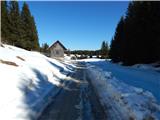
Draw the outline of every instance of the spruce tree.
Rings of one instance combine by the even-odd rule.
[[[31,29],[33,34],[32,35],[33,42],[32,45],[32,49],[35,50],[39,50],[39,45],[38,34],[35,22],[33,15],[32,17],[32,29]]]
[[[24,2],[22,9],[21,17],[23,25],[23,38],[25,42],[25,48],[29,50],[37,50],[39,49],[38,36],[36,27],[34,19],[30,12],[29,8],[26,2]]]
[[[104,50],[105,48],[105,41],[103,41],[101,46],[101,50]]]
[[[17,1],[10,1],[9,6],[9,28],[8,28],[10,32],[9,38],[8,39],[10,40],[10,44],[20,47],[22,47],[22,43],[24,43],[20,40],[22,39],[21,34],[22,36],[21,31],[21,20],[20,15],[19,6]]]
[[[152,2],[154,1],[150,2],[150,4],[151,8],[150,8],[152,12],[151,11],[151,15],[150,19],[152,19],[150,23],[150,31],[152,31],[152,36],[153,36],[152,38],[154,42],[153,45],[154,43],[153,47],[154,45],[153,50],[153,56],[155,57],[155,61],[159,61],[160,63],[160,2],[156,1]]]
[[[123,60],[123,52],[125,52],[124,49],[124,43],[125,45],[124,40],[124,19],[122,16],[118,24],[117,23],[117,27],[115,31],[115,34],[111,42],[109,54],[109,56],[112,60],[114,62],[119,62]]]
[[[159,2],[139,2],[135,1],[130,3],[126,17],[125,35],[126,37],[125,55],[124,59],[125,63],[129,64],[142,63],[147,63],[154,62],[158,60],[159,53],[158,52],[159,47],[156,47],[160,45],[158,41],[159,41],[160,31],[159,32],[160,27],[160,23],[158,22],[160,18],[160,6]]]
[[[138,1],[134,1],[129,4],[126,15],[124,21],[121,17],[121,19],[117,26],[115,34],[111,43],[110,50],[110,56],[113,61],[116,62],[122,61],[124,64],[129,65],[140,63],[149,63],[153,62],[160,61],[160,33],[160,7],[160,3],[158,2],[154,2],[148,1],[150,2]]]
[[[108,48],[109,50],[108,43],[104,41],[103,40],[101,47],[101,51],[100,49],[102,57],[103,58],[107,58],[108,54],[108,50],[109,52]]]
[[[5,1],[1,1],[1,38],[2,42],[7,43],[9,43],[9,38],[8,40],[9,32],[8,28],[9,26],[8,15],[8,11],[7,2]]]
[[[105,47],[106,54],[108,57],[109,50],[109,46],[107,41],[106,40]]]
[[[41,48],[40,51],[40,52],[45,53],[49,53],[49,49],[48,51],[49,45],[47,43],[43,43]]]

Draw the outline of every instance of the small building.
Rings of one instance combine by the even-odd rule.
[[[64,52],[67,50],[61,42],[57,40],[56,42],[52,44],[49,48],[50,52],[50,57],[53,58],[60,58],[64,57]]]

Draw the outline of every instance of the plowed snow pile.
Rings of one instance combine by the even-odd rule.
[[[155,98],[151,93],[140,88],[134,87],[123,82],[114,77],[111,72],[107,72],[103,70],[100,67],[94,66],[91,61],[91,63],[87,63],[88,73],[90,79],[92,83],[96,90],[101,102],[105,108],[107,114],[109,118],[109,120],[160,120],[160,107]]]

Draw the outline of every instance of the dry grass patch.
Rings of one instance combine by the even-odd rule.
[[[0,63],[10,65],[17,67],[19,66],[14,62],[9,61],[5,61],[0,59]]]
[[[21,59],[19,60],[25,61],[25,59],[19,56],[16,56],[16,58]]]
[[[5,48],[6,47],[2,44],[0,44],[1,47]]]

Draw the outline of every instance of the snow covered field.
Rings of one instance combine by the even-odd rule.
[[[159,81],[160,83],[160,73],[154,70],[150,69],[140,69],[134,66],[135,67],[125,67],[107,62],[103,60],[96,60],[96,61],[92,59],[91,61],[89,60],[83,60],[87,63],[88,69],[88,74],[90,78],[92,83],[97,91],[102,103],[106,108],[108,114],[109,119],[116,120],[120,120],[137,119],[135,120],[151,119],[153,118],[159,120],[160,118],[160,107],[158,103],[159,103],[160,86]]]
[[[73,71],[74,67],[75,66],[66,61],[62,61],[60,62],[54,59],[51,59],[44,56],[37,52],[32,52],[28,51],[15,47],[7,45],[3,45],[3,47],[0,47],[0,102],[0,120],[27,120],[32,118],[36,118],[39,114],[44,108],[51,97],[54,97],[59,91],[63,84],[64,79],[67,80],[67,75]]]

